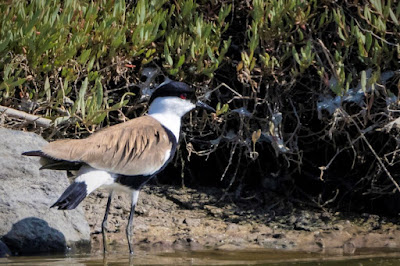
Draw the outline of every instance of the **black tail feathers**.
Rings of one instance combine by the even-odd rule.
[[[29,156],[39,156],[41,157],[46,155],[40,150],[36,150],[34,151],[30,151],[22,153],[22,155]]]
[[[75,209],[79,204],[87,195],[87,185],[83,182],[74,182],[68,187],[60,197],[50,208],[56,207],[60,210],[68,210]]]

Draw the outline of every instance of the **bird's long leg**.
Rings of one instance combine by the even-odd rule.
[[[113,189],[110,193],[108,198],[105,212],[102,224],[102,228],[103,244],[103,249],[104,253],[108,252],[107,239],[107,222],[109,211],[110,206],[113,195]]]
[[[130,254],[133,254],[133,245],[132,241],[133,231],[133,226],[132,226],[134,215],[135,209],[138,199],[139,194],[139,190],[133,190],[132,195],[131,209],[130,212],[128,223],[126,229],[126,234],[128,242],[129,250]]]

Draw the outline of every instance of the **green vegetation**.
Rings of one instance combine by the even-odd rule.
[[[398,165],[399,128],[395,122],[399,117],[398,96],[400,89],[399,75],[400,45],[400,3],[396,1],[365,0],[360,2],[299,0],[209,1],[180,0],[174,1],[60,1],[40,0],[24,1],[14,0],[0,6],[2,17],[0,24],[0,104],[52,119],[55,123],[56,137],[76,135],[137,115],[136,110],[143,112],[138,93],[129,84],[140,84],[140,72],[145,67],[160,67],[170,78],[194,84],[208,95],[217,112],[212,118],[204,116],[186,121],[189,132],[185,136],[175,164],[182,166],[181,174],[189,184],[217,184],[235,192],[236,197],[245,197],[255,187],[274,195],[304,197],[319,208],[331,203],[347,205],[348,199],[364,200],[368,197],[394,194],[400,181],[400,169]],[[198,178],[193,172],[204,170],[205,162],[214,170]],[[211,158],[206,162],[196,157],[193,153]]]
[[[220,64],[229,45],[229,40],[223,41],[221,35],[228,25],[224,21],[230,10],[230,6],[221,8],[218,17],[206,19],[196,11],[199,6],[192,1],[178,1],[175,6],[167,1],[138,1],[134,7],[128,9],[125,1],[68,1],[36,0],[34,1],[14,1],[10,4],[1,4],[0,10],[3,15],[0,26],[0,68],[3,78],[0,84],[0,100],[5,104],[17,94],[24,98],[40,103],[43,115],[57,121],[64,121],[70,118],[78,119],[85,126],[102,123],[108,111],[119,109],[127,104],[127,100],[116,103],[105,94],[106,87],[114,87],[111,82],[121,79],[138,81],[128,76],[137,76],[139,67],[130,63],[132,60],[141,66],[154,60],[162,61],[163,66],[172,76],[185,77],[184,69],[189,69],[192,76],[205,76],[210,77]],[[132,67],[135,71],[127,71]]]

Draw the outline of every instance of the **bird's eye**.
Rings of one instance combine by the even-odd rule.
[[[186,99],[187,98],[187,94],[185,93],[184,93],[180,95],[181,100],[182,99]]]

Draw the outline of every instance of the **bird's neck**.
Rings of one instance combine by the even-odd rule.
[[[157,120],[165,127],[171,131],[174,135],[177,141],[179,140],[180,131],[181,125],[181,118],[187,113],[195,107],[195,105],[189,101],[182,100],[178,97],[162,97],[154,99],[149,108],[148,114]]]
[[[150,113],[149,111],[149,115],[157,120],[163,126],[169,130],[174,134],[175,138],[178,142],[180,134],[181,122],[181,117],[178,116],[170,113]]]

